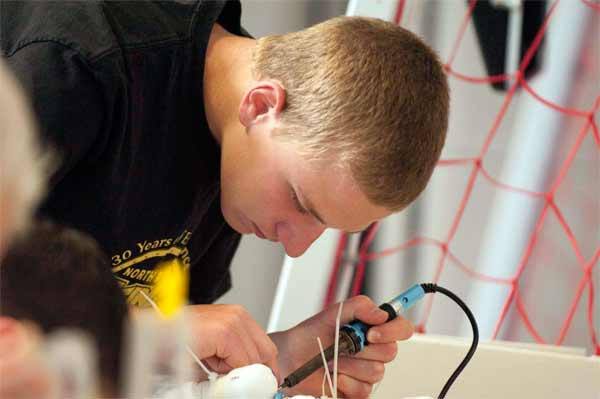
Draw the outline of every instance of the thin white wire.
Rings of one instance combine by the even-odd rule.
[[[213,381],[218,378],[218,374],[209,370],[204,364],[197,356],[189,346],[190,345],[186,344],[186,350],[207,375],[209,380]],[[143,291],[141,290],[139,291],[146,300],[158,314],[163,315],[158,305]]]
[[[334,365],[333,372],[334,380],[333,378],[334,390],[334,399],[337,399],[337,390],[338,370],[338,366],[339,344],[339,338],[340,322],[342,311],[343,306],[343,302],[340,302],[336,319],[335,337],[334,346]]]
[[[323,347],[321,341],[319,337],[317,337],[317,339],[320,351],[324,365],[325,371],[329,385],[330,389],[333,395],[334,390],[334,386],[332,383],[326,358],[325,357]]]
[[[381,384],[381,380],[380,382],[376,383],[371,393],[371,395],[375,395],[377,391],[378,391]]]

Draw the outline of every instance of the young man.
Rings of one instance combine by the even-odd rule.
[[[130,304],[144,304],[139,291],[149,291],[155,275],[154,266],[165,256],[178,256],[191,272],[190,302],[209,304],[230,288],[229,264],[242,233],[281,242],[289,256],[300,256],[327,226],[354,232],[406,206],[423,190],[443,147],[448,115],[448,89],[442,67],[431,50],[412,34],[391,24],[363,18],[338,18],[300,32],[251,40],[240,26],[240,2],[149,2],[3,3],[1,22],[3,29],[2,52],[31,95],[42,130],[62,155],[62,166],[51,181],[51,192],[41,212],[92,234],[112,257],[112,270],[121,283]],[[321,313],[311,323],[312,330],[299,328],[267,337],[257,324],[240,307],[223,305],[196,305],[191,309],[197,316],[194,325],[203,329],[203,347],[196,350],[227,368],[260,361],[285,374],[314,348],[314,337],[331,335],[331,312]],[[358,358],[349,359],[339,387],[348,397],[364,397],[382,374],[383,364],[395,357],[395,341],[409,337],[411,329],[407,321],[400,320],[372,329],[382,335]],[[381,324],[385,318],[372,302],[361,296],[346,303],[346,320],[357,317],[371,324]],[[320,380],[301,388],[306,393],[319,392]]]
[[[119,286],[108,269],[109,261],[92,238],[77,231],[47,222],[41,222],[31,227],[24,236],[16,238],[1,262],[0,273],[0,315],[24,322],[32,322],[46,334],[61,328],[74,328],[89,334],[96,346],[99,362],[98,367],[103,395],[114,398],[118,392],[121,364],[121,349],[124,338],[124,325],[128,310],[127,304]],[[49,384],[39,387],[38,397],[42,398],[49,393]],[[38,379],[51,378],[42,371],[38,370]]]

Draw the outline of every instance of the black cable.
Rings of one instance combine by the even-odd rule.
[[[424,283],[420,285],[426,293],[434,293],[438,292],[443,294],[457,303],[466,314],[472,327],[473,333],[473,338],[471,346],[465,357],[449,378],[440,392],[437,399],[443,399],[454,382],[469,362],[476,351],[479,339],[479,335],[477,323],[472,313],[468,307],[460,298],[450,291],[436,284],[430,283]]]

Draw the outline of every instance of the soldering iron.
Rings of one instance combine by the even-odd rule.
[[[473,329],[473,342],[466,356],[451,376],[438,396],[439,399],[444,398],[451,385],[469,361],[476,349],[478,342],[478,328],[474,317],[464,302],[449,290],[432,283],[416,284],[390,301],[378,306],[388,314],[387,322],[393,320],[400,314],[410,308],[428,293],[438,292],[447,296],[455,302],[465,311]],[[368,330],[373,326],[355,320],[340,328],[338,350],[340,354],[353,355],[363,350],[369,343],[366,338]],[[317,370],[323,365],[321,353],[317,355],[293,372],[287,376],[278,389],[290,388],[298,384]],[[334,356],[334,344],[324,350],[324,355],[327,361],[331,360]]]

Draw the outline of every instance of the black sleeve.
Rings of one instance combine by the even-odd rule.
[[[238,1],[228,1],[225,5],[223,10],[216,21],[226,30],[231,33],[235,35],[248,37],[249,38],[253,38],[241,25],[241,3]]]
[[[209,304],[214,302],[228,291],[232,285],[231,283],[230,264],[239,244],[241,238],[240,234],[234,231],[228,226],[224,226],[205,256],[204,256],[201,263],[207,266],[203,267],[191,267],[190,272],[190,277],[189,298],[190,304]]]
[[[52,187],[70,170],[89,153],[101,130],[104,113],[103,97],[101,88],[95,78],[91,69],[79,53],[59,43],[51,42],[31,43],[6,58],[9,66],[16,75],[28,95],[33,106],[37,124],[44,143],[51,146],[58,156],[58,164],[51,178]]]

